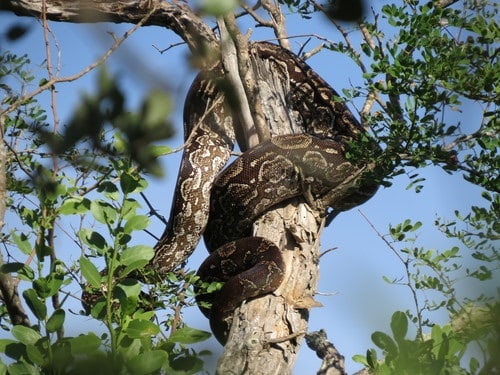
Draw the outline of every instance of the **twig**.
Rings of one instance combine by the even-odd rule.
[[[248,5],[245,4],[242,6],[244,10],[245,8],[246,13],[250,14],[250,16],[252,16],[259,25],[257,26],[267,27],[273,28],[273,23],[270,21],[264,19],[257,14],[254,10],[254,8],[248,6]]]
[[[321,51],[324,47],[325,46],[324,43],[321,43],[321,44],[317,46],[308,52],[303,54],[302,54],[301,58],[304,60],[306,60],[310,58]]]
[[[364,74],[367,70],[363,62],[362,62],[360,53],[355,49],[353,44],[349,37],[348,32],[333,18],[329,14],[329,13],[325,7],[314,0],[311,0],[311,2],[315,8],[325,14],[332,23],[341,34],[345,41],[357,65],[358,65]]]
[[[374,225],[362,211],[359,208],[358,211],[367,222],[370,226],[375,232],[379,238],[381,238],[384,242],[389,248],[398,258],[404,266],[406,275],[406,283],[402,284],[407,286],[411,291],[415,306],[417,315],[418,322],[417,333],[418,337],[422,337],[422,316],[420,306],[415,288],[411,285],[411,273],[409,267],[409,260],[407,259],[405,260],[386,238],[378,231]]]
[[[163,224],[167,225],[167,221],[164,216],[160,215],[157,210],[153,207],[149,200],[143,192],[140,193],[140,194],[143,199],[148,207],[149,209],[149,214],[158,218]]]
[[[168,51],[173,48],[186,44],[186,42],[182,41],[183,42],[172,43],[167,47],[163,49],[161,49],[155,45],[153,43],[152,47],[157,50],[160,54],[162,54]]]
[[[330,248],[322,252],[319,256],[320,258],[329,253],[330,252],[334,252],[332,251],[338,250],[338,247],[332,247],[334,248]]]
[[[45,45],[45,50],[47,65],[47,71],[49,80],[55,79],[52,62],[52,55],[50,45],[50,36],[51,32],[47,21],[46,12],[47,9],[46,0],[42,1],[42,23]],[[55,217],[47,217],[50,226],[47,232],[47,244],[50,251],[50,260],[52,268],[57,260],[54,238],[54,231]],[[59,120],[57,108],[57,96],[55,86],[51,86],[50,89],[51,98],[50,100],[53,119],[53,135],[57,134],[60,120]],[[51,157],[53,165],[52,177],[57,176],[59,169],[57,154],[52,153]],[[57,291],[51,298],[52,302],[52,306],[55,310],[60,308],[60,303],[59,294]],[[61,326],[56,332],[58,339],[62,339],[64,336],[64,328]],[[46,209],[42,210],[44,216],[47,214]]]
[[[45,90],[51,89],[53,85],[58,84],[56,83],[71,82],[77,80],[97,67],[103,64],[120,45],[132,34],[144,24],[145,24],[148,18],[154,13],[155,9],[152,9],[146,16],[129,30],[120,38],[96,61],[88,66],[80,72],[70,76],[59,78],[55,77],[49,80],[30,93],[23,96],[0,113],[1,117],[13,111],[21,105],[22,105]]]

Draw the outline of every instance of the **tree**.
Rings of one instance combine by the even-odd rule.
[[[10,91],[2,112],[5,165],[5,190],[18,194],[10,201],[3,199],[31,231],[6,233],[3,238],[9,255],[14,247],[29,255],[34,247],[38,264],[10,261],[3,266],[2,294],[11,324],[28,324],[22,301],[17,297],[11,273],[31,281],[33,286],[23,292],[23,299],[43,329],[11,328],[15,339],[4,346],[18,362],[8,368],[11,373],[23,367],[48,369],[56,364],[68,372],[70,355],[95,353],[102,341],[92,334],[66,339],[62,330],[66,312],[59,291],[79,268],[87,283],[99,287],[103,278],[85,255],[74,267],[64,265],[55,253],[54,225],[61,215],[89,214],[110,232],[104,239],[99,230],[82,225],[75,238],[88,255],[103,256],[109,269],[125,267],[125,275],[145,265],[152,255],[149,246],[130,246],[131,233],[147,228],[148,218],[136,213],[138,204],[133,195],[144,191],[145,179],[139,170],[159,171],[154,157],[166,150],[147,146],[163,135],[166,99],[156,92],[144,100],[141,111],[133,116],[125,111],[123,91],[102,70],[97,94],[86,98],[63,134],[58,138],[57,110],[53,110],[54,125],[46,131],[46,112],[36,105],[36,95],[46,90],[54,94],[59,81],[71,81],[81,75],[58,80],[47,60],[49,78],[26,96]],[[365,82],[343,91],[344,96],[362,105],[359,113],[365,126],[370,128],[385,152],[376,160],[387,186],[396,175],[407,174],[412,188],[419,192],[425,185],[419,171],[429,164],[439,165],[448,172],[461,174],[470,182],[482,188],[489,207],[472,206],[470,214],[456,214],[470,229],[440,219],[437,223],[445,235],[460,240],[478,262],[465,276],[485,280],[492,279],[498,267],[498,252],[491,241],[498,240],[498,173],[496,109],[498,91],[495,40],[498,36],[495,4],[443,1],[430,3],[409,2],[402,5],[387,5],[356,24],[360,36],[358,48],[347,27],[330,16],[338,16],[338,4],[328,8],[314,2],[286,4],[306,20],[320,11],[328,16],[344,40],[333,42],[321,36],[322,48],[348,55],[360,69]],[[415,309],[394,314],[391,324],[394,339],[379,332],[373,335],[374,343],[385,353],[385,361],[377,363],[375,351],[369,351],[365,358],[357,357],[364,365],[380,372],[401,373],[402,368],[418,369],[412,373],[455,369],[468,342],[484,339],[489,340],[482,371],[494,368],[495,337],[476,333],[495,331],[488,326],[498,320],[498,305],[482,296],[465,299],[457,294],[453,276],[460,266],[453,259],[466,255],[456,247],[437,253],[412,245],[398,244],[422,226],[409,220],[389,228],[392,240],[380,235],[400,258],[408,276],[404,281],[415,297]],[[141,297],[139,284],[129,278],[110,289],[100,310],[93,308],[93,316],[103,319],[109,331],[109,347],[114,359],[121,357],[131,372],[145,373],[156,370],[161,365],[175,367],[190,359],[193,372],[200,362],[184,348],[173,345],[203,338],[204,334],[183,327],[160,344],[149,340],[149,335],[157,334],[160,326],[149,322],[152,312],[137,309]],[[199,66],[208,66],[218,42],[210,27],[185,4],[150,2],[146,4],[101,2],[83,10],[80,3],[65,2],[63,10],[49,2],[10,2],[1,6],[20,14],[39,15],[48,33],[47,20],[78,22],[105,21],[167,26],[183,38]],[[305,327],[304,318],[276,315],[277,321],[291,320],[293,338],[261,348],[270,356],[237,356],[246,340],[230,340],[219,369],[235,368],[235,357],[260,370],[291,366],[298,344]],[[286,48],[284,16],[275,4],[261,3],[269,20],[252,8],[244,7],[246,14],[261,25],[268,26]],[[270,296],[245,305],[234,319],[259,325],[270,324],[262,304],[272,303],[285,314],[283,302]],[[192,272],[181,282],[164,285],[158,293],[176,297],[169,301],[175,308],[169,326],[178,327],[180,307],[185,303],[187,285],[194,280]],[[3,54],[4,77],[18,77],[26,84],[32,81],[25,57]],[[311,245],[311,276],[301,270],[309,295],[314,295],[316,272],[314,261],[320,228],[308,226],[316,220],[308,220],[303,225]],[[476,125],[470,129],[449,119],[445,111],[466,109],[470,102],[482,105]],[[434,326],[430,340],[424,330],[433,323],[424,316],[427,310],[444,308],[452,314],[451,328]],[[229,14],[218,21],[233,33],[236,49],[246,42]],[[50,145],[51,168],[43,164],[44,153],[21,151],[36,150],[42,145]],[[443,303],[422,297],[419,291],[432,290],[443,293]],[[406,339],[408,317],[417,325],[416,339]],[[111,313],[115,306],[112,297],[119,299],[121,307],[117,329]],[[77,158],[80,147],[91,149],[99,158]],[[456,321],[478,324],[476,332],[456,328]],[[17,199],[23,196],[34,196],[34,209]],[[206,4],[206,11],[214,16],[221,4]],[[66,174],[60,164],[76,166],[74,172]],[[106,131],[109,123],[113,124],[115,143]],[[110,49],[110,53],[131,34],[127,33]],[[315,302],[305,298],[302,308],[310,308]],[[476,373],[479,363],[471,361],[470,373]],[[47,313],[48,299],[52,300],[53,312]],[[104,276],[107,285],[114,285],[111,278]],[[46,258],[51,260],[48,269],[43,267]],[[138,342],[149,349],[139,351]],[[99,66],[107,55],[90,67]],[[288,335],[278,328],[278,337]],[[246,58],[239,55],[239,61],[243,66]],[[232,55],[224,50],[224,60]],[[126,149],[130,158],[122,158]],[[423,353],[413,359],[411,353]]]

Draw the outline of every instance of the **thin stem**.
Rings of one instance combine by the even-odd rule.
[[[152,9],[145,17],[124,34],[121,38],[117,39],[114,43],[98,60],[91,64],[81,71],[73,75],[59,78],[55,77],[49,80],[30,93],[23,96],[0,113],[0,117],[13,111],[34,97],[47,90],[52,89],[52,86],[58,83],[69,82],[75,81],[104,63],[118,47],[119,48],[124,41],[144,24],[145,24],[148,18],[154,13],[155,9]]]
[[[357,210],[367,222],[374,231],[378,237],[382,240],[397,257],[401,262],[404,266],[406,275],[406,283],[402,284],[406,286],[410,289],[415,307],[418,322],[417,331],[417,338],[423,338],[422,327],[423,327],[422,318],[422,310],[420,306],[416,290],[412,284],[411,279],[411,273],[409,267],[409,259],[405,259],[400,255],[398,251],[377,229],[374,225],[364,213],[359,209]]]

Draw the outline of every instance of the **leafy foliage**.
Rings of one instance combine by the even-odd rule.
[[[181,324],[179,318],[180,306],[189,305],[193,295],[186,291],[196,279],[191,272],[182,280],[173,277],[144,293],[145,288],[133,274],[146,265],[154,255],[152,247],[132,242],[134,235],[150,226],[150,218],[144,214],[137,198],[148,186],[140,167],[157,172],[156,156],[166,150],[148,143],[172,133],[165,121],[168,100],[164,93],[154,92],[144,101],[138,114],[128,113],[124,107],[124,97],[114,79],[101,69],[95,96],[87,95],[62,135],[49,133],[46,113],[34,99],[18,108],[13,116],[5,116],[5,141],[8,145],[7,186],[11,194],[7,205],[16,222],[9,222],[10,231],[1,237],[8,254],[33,258],[32,263],[12,260],[2,265],[1,272],[15,275],[25,282],[21,296],[37,323],[33,326],[11,325],[6,311],[2,309],[2,327],[11,331],[12,339],[0,339],[0,350],[9,360],[0,364],[0,372],[12,374],[30,373],[99,374],[119,373],[141,375],[166,371],[173,374],[193,374],[203,369],[203,363],[188,345],[206,340],[211,334]],[[93,332],[84,332],[74,337],[63,334],[69,314],[68,301],[80,298],[81,288],[96,292],[95,304],[88,310],[91,316],[105,325],[107,331],[99,336]],[[74,233],[67,233],[76,245],[78,261],[68,265],[56,255],[54,228],[63,220]],[[29,59],[5,53],[2,57],[2,76],[10,78],[17,77],[24,84],[31,82]],[[153,310],[157,306],[172,307],[173,313],[160,323]],[[6,104],[14,102],[18,97],[9,85],[2,88],[8,92]],[[161,331],[162,324],[176,332],[167,338]],[[167,299],[158,299],[153,307],[151,297],[164,292]],[[108,272],[100,272],[97,267],[100,259]],[[69,173],[68,166],[75,166]]]
[[[382,332],[372,333],[372,341],[382,352],[384,358],[378,359],[375,349],[368,350],[366,356],[357,355],[353,359],[369,368],[374,374],[441,374],[445,373],[462,374],[485,374],[499,366],[496,354],[500,348],[500,304],[497,297],[481,293],[475,296],[464,296],[458,293],[457,285],[465,279],[476,279],[483,283],[493,279],[493,275],[500,267],[500,258],[496,245],[499,239],[498,226],[498,205],[490,200],[490,195],[486,192],[483,196],[493,204],[491,209],[472,207],[472,211],[477,214],[462,217],[457,213],[466,228],[474,227],[482,231],[477,233],[467,230],[460,229],[457,222],[443,223],[437,219],[435,223],[448,237],[462,242],[471,253],[461,252],[458,246],[442,251],[420,248],[412,246],[418,239],[411,236],[423,226],[421,222],[413,223],[409,220],[390,228],[389,236],[393,241],[387,243],[405,268],[406,278],[383,278],[389,283],[408,287],[414,297],[414,309],[394,313],[391,322],[392,337]],[[430,313],[445,309],[451,319],[448,324],[440,325],[432,321]],[[470,352],[471,347],[479,348],[482,358],[472,357],[468,359],[468,365],[464,368],[465,354]],[[416,336],[412,339],[407,339],[409,318],[416,327]],[[462,264],[472,264],[470,257],[475,261],[475,268],[462,269]],[[407,243],[411,245],[397,249],[394,244]],[[426,328],[430,328],[430,333],[425,333]]]

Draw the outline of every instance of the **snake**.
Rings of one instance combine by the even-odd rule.
[[[185,263],[203,236],[210,255],[200,267],[198,274],[203,281],[225,281],[224,286],[218,292],[199,296],[198,301],[202,312],[209,317],[214,336],[224,345],[235,309],[244,300],[273,292],[282,281],[285,273],[285,265],[278,246],[265,238],[251,236],[252,225],[262,213],[279,203],[295,197],[301,197],[316,210],[323,213],[329,207],[341,212],[363,203],[376,193],[378,184],[363,177],[367,165],[354,163],[346,158],[349,142],[359,140],[366,132],[333,88],[296,54],[275,44],[264,42],[253,42],[249,47],[252,64],[259,80],[258,85],[266,116],[275,116],[276,102],[283,111],[279,113],[291,127],[271,128],[272,138],[244,152],[225,169],[238,136],[237,112],[225,87],[224,69],[220,63],[199,73],[188,91],[184,107],[184,126],[185,144],[167,226],[155,247],[155,255],[150,265],[161,275],[174,270]],[[275,96],[269,94],[266,80],[271,76],[276,80],[274,84],[282,87],[283,94]],[[213,305],[210,309],[201,306],[207,301]]]

